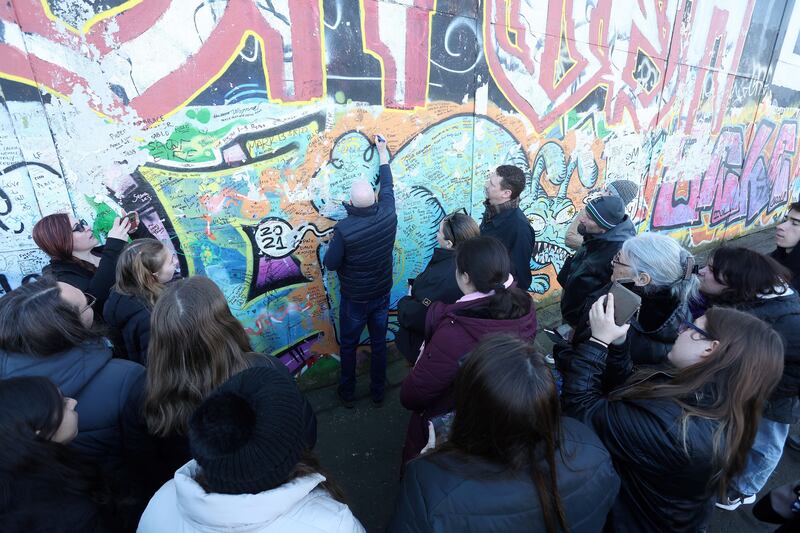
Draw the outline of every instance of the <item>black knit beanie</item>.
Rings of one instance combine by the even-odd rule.
[[[285,481],[298,462],[305,447],[303,436],[303,421],[304,407],[302,395],[290,375],[275,368],[255,367],[238,373],[209,395],[191,417],[189,425],[189,441],[193,456],[202,469],[203,476],[210,492],[226,494],[255,494],[277,487]]]
[[[598,225],[607,230],[611,229],[621,222],[625,218],[626,214],[625,207],[621,199],[616,196],[610,195],[597,198],[587,203],[586,208],[586,212]]]

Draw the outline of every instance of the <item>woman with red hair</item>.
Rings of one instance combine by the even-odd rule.
[[[68,283],[94,298],[96,307],[99,311],[96,316],[100,315],[111,288],[114,284],[117,259],[128,239],[128,233],[133,230],[129,217],[116,218],[108,234],[105,246],[100,246],[85,220],[77,220],[70,214],[58,213],[46,216],[36,223],[32,231],[32,237],[37,246],[49,256],[52,262],[44,268],[43,273],[54,276],[58,281]]]

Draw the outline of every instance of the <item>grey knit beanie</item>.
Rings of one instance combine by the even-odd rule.
[[[625,206],[626,206],[637,197],[639,188],[635,183],[629,180],[623,180],[618,180],[608,183],[605,188],[610,192],[620,198]]]

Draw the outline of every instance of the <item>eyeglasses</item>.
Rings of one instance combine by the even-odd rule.
[[[632,266],[628,264],[621,261],[620,258],[622,252],[620,250],[613,258],[611,262],[613,266],[614,265],[617,265],[626,267],[630,267]]]
[[[461,207],[445,217],[447,223],[453,239],[457,238],[452,224],[452,219],[456,214],[463,213],[464,215],[468,215],[466,208]]]
[[[72,232],[85,232],[89,225],[85,219],[81,219],[72,227]]]
[[[689,329],[691,329],[699,334],[703,337],[708,340],[716,340],[711,334],[689,321],[683,321],[678,328],[678,332],[682,333]]]
[[[86,305],[79,309],[79,315],[83,313],[94,305],[96,301],[96,297],[88,293],[83,292],[85,293],[83,293],[86,299],[87,303]]]

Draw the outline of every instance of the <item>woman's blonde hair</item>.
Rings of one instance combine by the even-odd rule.
[[[148,308],[152,309],[164,289],[164,285],[157,278],[156,274],[168,259],[169,249],[157,239],[145,238],[136,240],[126,245],[118,258],[116,270],[116,283],[113,289],[118,293],[136,297],[143,301]]]

